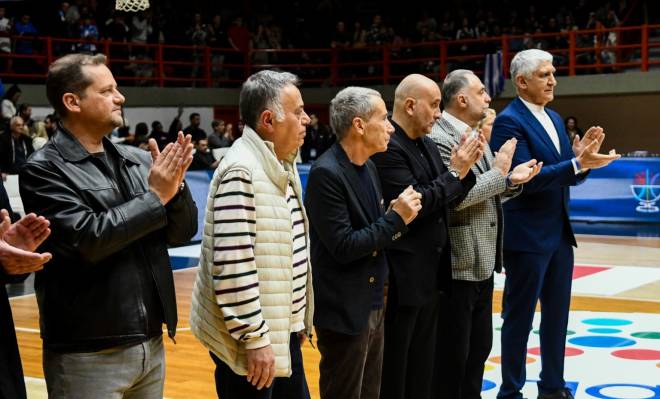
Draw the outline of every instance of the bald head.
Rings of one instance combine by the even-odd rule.
[[[399,84],[395,90],[395,101],[394,105],[396,109],[397,103],[403,103],[408,97],[415,99],[419,98],[422,93],[429,90],[438,89],[437,83],[425,76],[420,74],[412,74],[405,77]]]
[[[393,120],[405,130],[407,135],[412,138],[417,138],[429,133],[434,123],[440,116],[440,112],[439,107],[441,99],[441,95],[439,87],[437,83],[425,76],[418,74],[412,74],[405,77],[396,88],[393,111]]]

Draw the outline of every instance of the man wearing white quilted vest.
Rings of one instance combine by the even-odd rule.
[[[306,127],[310,120],[304,110],[297,77],[290,73],[264,70],[250,76],[242,87],[239,100],[240,114],[246,125],[242,135],[226,154],[215,172],[209,190],[199,270],[194,289],[190,321],[193,333],[207,347],[216,366],[215,377],[217,395],[223,399],[306,399],[310,397],[302,363],[301,345],[311,334],[313,310],[313,294],[308,249],[308,222],[303,206],[301,184],[294,160],[304,139]]]

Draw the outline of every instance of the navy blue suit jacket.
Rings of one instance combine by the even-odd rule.
[[[553,122],[559,136],[561,153],[558,153],[548,134],[540,123],[520,99],[516,97],[497,117],[493,126],[490,145],[493,151],[498,151],[505,141],[513,137],[517,138],[517,146],[511,167],[526,162],[532,158],[544,163],[541,172],[525,185],[522,194],[506,202],[503,207],[504,221],[504,250],[543,253],[552,252],[557,249],[564,234],[572,245],[577,246],[569,220],[568,209],[570,196],[569,186],[580,184],[586,177],[587,173],[581,173],[576,175],[571,161],[575,156],[561,117],[553,110],[544,108]]]
[[[376,212],[367,205],[369,194],[340,144],[336,143],[315,162],[310,171],[304,201],[310,225],[311,258],[315,300],[314,326],[350,335],[356,335],[362,332],[367,325],[374,298],[375,283],[384,281],[387,270],[379,270],[386,257],[385,248],[408,230],[405,223],[395,211],[385,212],[385,202],[380,203]],[[369,159],[365,165],[373,183],[373,189],[381,200],[381,185],[375,165]]]

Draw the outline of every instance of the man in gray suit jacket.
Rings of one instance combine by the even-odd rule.
[[[448,365],[445,370],[435,370],[440,390],[445,396],[458,399],[480,398],[484,366],[492,345],[492,315],[493,271],[502,272],[502,197],[510,197],[520,194],[523,185],[539,172],[541,165],[532,160],[509,171],[517,141],[511,138],[494,157],[487,144],[484,149],[484,156],[471,167],[476,177],[476,184],[463,201],[450,211],[449,229],[452,261],[452,287],[444,317],[447,322],[444,328],[440,328],[438,348],[442,361],[437,363]],[[429,137],[436,142],[444,163],[448,165],[453,152],[462,142],[476,138],[479,133],[475,130],[491,100],[479,78],[469,70],[455,70],[446,77],[442,87],[443,115],[435,124]]]

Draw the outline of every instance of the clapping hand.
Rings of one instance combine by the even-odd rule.
[[[478,137],[468,139],[468,133],[463,133],[459,144],[454,146],[452,149],[450,161],[450,168],[457,171],[461,179],[467,175],[473,165],[481,158],[486,140],[482,133],[477,136]]]
[[[23,274],[28,273],[42,269],[44,264],[49,261],[53,256],[49,253],[45,253],[41,254],[32,252],[38,248],[50,234],[49,223],[45,218],[38,216],[32,213],[25,216],[16,223],[12,224],[7,211],[3,209],[0,212],[0,263],[5,270],[7,274]]]
[[[149,139],[149,149],[153,160],[148,179],[150,190],[154,192],[159,198],[163,205],[167,204],[178,192],[180,185],[184,178],[186,172],[192,161],[192,147],[190,134],[184,137],[183,132],[179,132],[176,143],[170,143],[160,152],[154,139]]]
[[[493,162],[493,168],[497,169],[504,177],[508,174],[516,148],[517,142],[517,138],[511,138],[504,143],[500,148],[498,152],[495,152],[495,156]]]
[[[538,163],[536,159],[532,159],[524,163],[517,165],[511,172],[509,177],[512,183],[516,185],[527,183],[529,181],[539,173],[543,165],[543,161]]]

